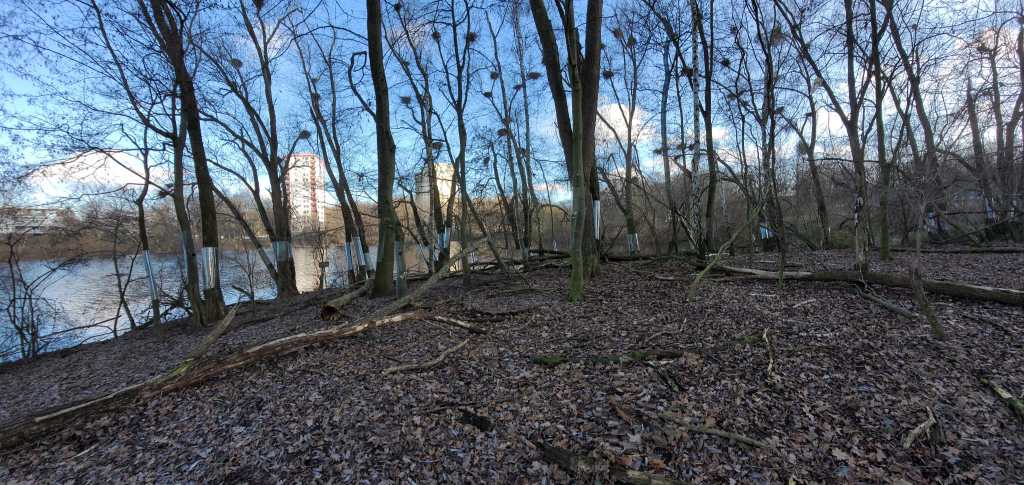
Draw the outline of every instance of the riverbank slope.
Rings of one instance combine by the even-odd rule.
[[[775,282],[712,276],[689,303],[684,299],[692,268],[670,261],[605,264],[582,304],[565,303],[565,268],[547,268],[514,278],[486,274],[465,292],[460,277],[443,281],[422,299],[432,315],[448,315],[488,329],[481,336],[427,319],[394,324],[231,371],[200,385],[161,395],[74,426],[0,455],[0,481],[262,481],[487,482],[589,481],[592,477],[630,472],[693,481],[783,482],[788,481],[970,481],[1011,482],[1024,475],[1024,443],[1019,422],[981,377],[1019,394],[1024,390],[1022,308],[934,296],[933,303],[949,339],[934,341],[926,324],[897,315],[862,298],[849,283]],[[0,420],[144,380],[174,366],[204,334],[182,325],[148,330],[111,342],[0,369]],[[331,325],[316,318],[323,295],[316,294],[239,313],[239,326],[212,349],[222,356],[252,343]],[[925,276],[1021,289],[1020,254],[963,255],[927,254]],[[836,251],[792,256],[805,270],[850,267],[850,254]],[[389,367],[427,362],[466,341],[432,370],[384,374]],[[872,287],[878,295],[911,309],[909,291]],[[350,319],[367,313],[383,303],[359,300],[345,310]],[[770,255],[737,258],[733,264],[771,269]],[[904,441],[931,416],[937,421],[905,447]],[[904,270],[910,255],[901,254],[884,269]],[[737,441],[742,436],[768,446],[762,449]]]

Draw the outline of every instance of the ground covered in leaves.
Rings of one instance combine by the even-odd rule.
[[[850,284],[807,282],[776,283],[711,274],[689,302],[684,297],[694,269],[677,260],[606,263],[581,304],[565,303],[566,269],[554,267],[515,276],[481,275],[466,289],[461,278],[446,279],[420,301],[432,314],[452,316],[488,329],[480,336],[429,319],[398,323],[228,372],[201,385],[165,394],[75,425],[16,449],[0,451],[0,482],[193,481],[423,483],[507,483],[584,482],[642,476],[697,482],[778,483],[782,482],[1015,483],[1024,478],[1024,427],[981,378],[997,383],[1019,396],[1024,390],[1024,309],[934,296],[934,306],[949,338],[934,341],[926,323],[897,315],[865,299]],[[30,362],[0,367],[0,421],[137,382],[173,367],[203,335],[184,325],[170,325]],[[323,295],[309,295],[289,302],[240,310],[239,325],[213,349],[219,356],[255,342],[329,325],[316,317]],[[1024,289],[1024,254],[926,255],[923,266],[926,277]],[[848,252],[794,254],[789,260],[801,270],[850,267]],[[468,338],[438,368],[386,375],[387,367],[430,360]],[[873,287],[867,290],[914,311],[909,291]],[[773,269],[772,255],[737,256],[730,264]],[[904,447],[908,434],[932,415],[937,423]],[[345,311],[351,319],[381,303],[358,301]],[[904,271],[910,255],[902,254],[879,268]],[[741,435],[768,446],[756,447],[702,429]]]

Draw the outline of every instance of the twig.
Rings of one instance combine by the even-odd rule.
[[[768,336],[769,330],[768,328],[765,328],[762,337],[765,343],[768,355],[769,361],[767,371],[768,378],[771,379],[774,377],[774,363],[775,363],[773,347],[772,346]]]
[[[69,461],[74,460],[94,450],[98,445],[98,443],[91,446],[69,459]]]
[[[444,351],[437,357],[424,363],[414,364],[409,364],[391,367],[382,372],[386,375],[413,370],[424,370],[433,368],[439,365],[451,354],[457,351],[463,347],[468,343],[469,339],[466,339],[458,344]]]
[[[653,278],[660,281],[688,281],[688,278],[681,277],[663,276],[665,275],[653,274]]]
[[[1014,397],[1012,393],[1011,393],[1000,385],[984,377],[980,377],[981,382],[991,388],[996,395],[1006,403],[1016,417],[1022,421],[1024,421],[1024,402]]]
[[[926,408],[928,418],[908,433],[903,442],[903,449],[909,449],[915,440],[923,433],[930,433],[930,430],[937,422],[930,408]]]
[[[1013,332],[1003,325],[991,319],[968,313],[962,313],[962,316],[974,321],[987,324],[1001,331],[1007,335],[1013,336],[1015,332]]]
[[[467,322],[453,318],[442,316],[434,316],[429,319],[464,329],[475,334],[486,334],[487,330],[471,324]]]
[[[793,305],[791,308],[795,309],[811,303],[817,300],[813,298],[798,303]]]
[[[859,295],[864,298],[879,305],[892,312],[910,319],[917,320],[921,318],[920,315],[905,308],[882,298],[865,291],[858,290]]]
[[[662,413],[661,417],[678,425],[688,431],[716,436],[727,439],[756,448],[771,449],[771,445],[765,442],[758,440],[736,433],[725,431],[720,429],[701,426],[695,426],[687,423],[681,418],[668,413]]]

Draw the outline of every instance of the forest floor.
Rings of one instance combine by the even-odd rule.
[[[0,482],[235,482],[496,483],[583,482],[630,471],[688,482],[791,483],[823,482],[952,483],[962,482],[1017,483],[1024,477],[1024,425],[982,380],[982,376],[1019,396],[1024,390],[1024,308],[930,295],[949,338],[935,341],[926,323],[901,316],[863,298],[851,284],[792,281],[785,284],[710,274],[690,303],[684,297],[693,269],[675,260],[604,264],[601,275],[589,283],[584,304],[566,303],[566,268],[547,268],[511,278],[496,274],[480,275],[466,291],[461,277],[443,280],[420,300],[434,314],[451,316],[488,329],[482,336],[429,320],[401,322],[232,370],[199,385],[161,395],[74,425],[0,454]],[[185,324],[169,324],[27,362],[0,366],[0,422],[138,382],[173,368],[204,335]],[[250,344],[331,325],[318,319],[319,304],[337,291],[241,308],[236,327],[211,350],[221,356]],[[1024,290],[1023,254],[926,254],[924,276]],[[789,260],[803,270],[852,267],[848,251],[793,254]],[[383,374],[392,365],[427,361],[465,340],[439,367],[419,372]],[[911,310],[910,291],[872,286],[874,293]],[[730,264],[772,270],[774,255],[737,256]],[[344,309],[351,319],[383,304],[360,299]],[[764,449],[705,431],[709,428],[741,435],[767,445]],[[878,269],[905,271],[909,255],[899,253],[893,263],[873,262]],[[936,423],[905,448],[904,440],[931,415]]]

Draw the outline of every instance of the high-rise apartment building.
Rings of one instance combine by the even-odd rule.
[[[288,162],[288,171],[286,175],[286,185],[292,217],[291,223],[293,228],[301,230],[317,227],[325,228],[326,196],[323,161],[317,155],[310,153],[299,153],[291,155]]]
[[[416,188],[415,203],[417,209],[424,221],[432,221],[431,214],[430,179],[428,170],[425,166],[416,176]],[[454,177],[454,168],[452,164],[448,163],[435,163],[436,185],[441,205],[442,214],[446,212],[449,199],[453,192],[452,188],[452,184]],[[458,204],[457,200],[452,203]],[[458,193],[456,189],[454,193]]]

